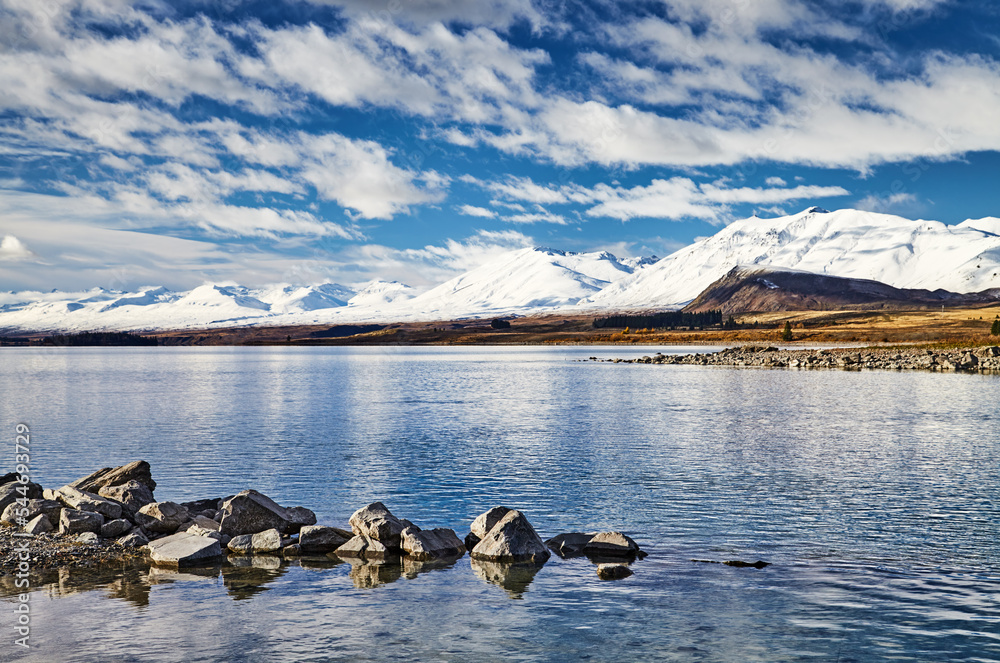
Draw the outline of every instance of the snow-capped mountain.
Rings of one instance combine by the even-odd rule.
[[[607,252],[575,253],[536,246],[506,253],[466,273],[452,279],[418,296],[405,305],[408,311],[418,311],[430,318],[451,318],[486,312],[525,312],[571,306],[634,273],[639,267],[628,264]]]
[[[75,293],[0,293],[0,331],[156,330],[220,326],[337,324],[450,319],[562,311],[585,312],[654,308],[680,308],[735,267],[766,267],[840,277],[877,281],[893,287],[971,293],[1000,287],[1000,219],[991,217],[952,225],[853,210],[830,212],[812,208],[798,214],[772,219],[751,218],[739,221],[665,258],[619,258],[607,252],[575,253],[548,248],[526,248],[505,253],[421,294],[403,283],[375,280],[357,291],[337,284],[279,285],[255,289],[233,284],[205,284],[187,292],[174,292],[161,287],[146,287],[132,293],[97,288]]]
[[[708,286],[737,266],[768,266],[842,277],[879,281],[898,288],[943,289],[966,294],[1000,286],[1000,238],[997,219],[969,220],[953,227],[934,221],[914,221],[896,216],[848,209],[833,212],[812,208],[798,214],[771,219],[751,218],[734,222],[716,234],[680,250],[627,279],[617,282],[581,303],[591,306],[616,309],[645,308],[678,308],[694,299]]]
[[[376,280],[368,284],[354,295],[348,302],[349,307],[365,307],[380,310],[397,303],[413,298],[416,292],[411,286],[395,281],[388,281]]]

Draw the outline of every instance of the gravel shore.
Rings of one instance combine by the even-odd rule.
[[[19,528],[0,525],[0,577],[14,575],[22,562],[23,550],[28,550],[28,563],[31,573],[65,566],[86,567],[145,559],[146,552],[137,548],[124,548],[110,541],[102,541],[95,543],[84,543],[77,541],[75,536],[66,536],[53,533],[47,533],[28,536],[19,533]]]
[[[996,346],[947,350],[896,348],[781,349],[774,347],[744,346],[724,349],[716,353],[676,355],[664,355],[660,353],[635,359],[600,359],[592,356],[589,360],[602,362],[689,365],[752,366],[779,368],[819,368],[849,370],[873,369],[907,371],[912,370],[952,372],[1000,372],[1000,347]]]

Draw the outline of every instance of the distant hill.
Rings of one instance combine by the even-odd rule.
[[[995,289],[979,293],[963,294],[943,290],[909,289],[896,288],[874,280],[847,278],[766,267],[735,267],[707,288],[683,310],[687,312],[701,312],[719,310],[726,314],[799,310],[847,310],[910,309],[923,307],[966,306],[990,303],[997,303],[1000,290]]]

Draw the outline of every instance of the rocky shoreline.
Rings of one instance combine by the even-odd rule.
[[[182,570],[245,567],[276,569],[292,562],[317,565],[352,564],[351,576],[359,587],[372,587],[406,574],[450,565],[469,552],[471,568],[481,578],[516,593],[524,587],[553,554],[562,558],[585,557],[595,564],[598,577],[610,581],[633,575],[631,565],[647,555],[632,538],[618,531],[562,533],[544,541],[521,511],[497,505],[476,517],[464,539],[448,528],[424,529],[394,514],[379,501],[355,510],[346,528],[318,524],[315,513],[302,506],[286,507],[253,489],[230,496],[179,503],[154,500],[155,485],[147,462],[139,460],[122,466],[102,469],[56,489],[45,489],[15,473],[0,477],[0,540],[3,544],[0,566],[0,589],[20,586],[17,580],[69,569],[120,569],[142,567]]]
[[[814,369],[922,371],[982,373],[1000,372],[1000,347],[993,346],[947,350],[892,348],[781,349],[771,346],[744,346],[727,348],[718,352],[677,355],[656,354],[635,359],[603,359],[590,356],[590,361],[614,363],[731,366]]]

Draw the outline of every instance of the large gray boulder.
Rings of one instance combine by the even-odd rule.
[[[276,552],[282,548],[281,534],[278,530],[273,528],[265,531],[252,534],[239,535],[232,538],[228,544],[228,549],[232,552],[239,554],[266,553]]]
[[[149,542],[148,547],[150,558],[157,564],[181,567],[190,566],[196,566],[214,561],[222,556],[222,549],[219,541],[212,538],[181,532]]]
[[[135,480],[131,480],[119,485],[104,486],[99,489],[97,495],[120,503],[128,514],[133,517],[143,506],[155,502],[152,490],[142,482]]]
[[[148,487],[150,491],[155,490],[156,482],[152,479],[150,466],[148,462],[139,460],[113,468],[104,468],[70,483],[70,486],[86,492],[99,493],[100,489],[107,486],[114,486],[123,485],[131,481],[136,481]]]
[[[400,535],[406,526],[387,509],[382,502],[374,502],[353,513],[349,521],[354,535],[362,536],[379,542],[389,549],[400,549]]]
[[[465,552],[465,546],[453,530],[445,528],[437,528],[430,530],[420,530],[414,527],[408,527],[401,533],[401,546],[404,553],[417,560],[423,560],[460,555]]]
[[[137,548],[147,545],[149,542],[148,538],[144,535],[139,527],[135,527],[132,531],[121,537],[116,542],[116,544],[124,548]]]
[[[338,557],[347,558],[357,558],[375,560],[381,560],[394,553],[398,553],[398,549],[390,549],[381,542],[363,535],[357,535],[350,539],[343,545],[336,549],[335,553]]]
[[[310,553],[322,553],[333,552],[346,543],[351,537],[349,533],[337,528],[325,526],[313,525],[301,527],[298,544],[301,552]]]
[[[476,518],[471,525],[470,532],[480,540],[484,539],[486,536],[500,520],[512,510],[503,506],[497,506],[490,509]]]
[[[143,506],[135,515],[136,524],[151,532],[171,534],[176,532],[179,526],[190,519],[186,509],[178,504],[171,502],[157,502]]]
[[[522,561],[545,562],[551,554],[525,516],[517,510],[509,512],[495,524],[471,552],[471,556],[482,560],[507,562]]]
[[[60,534],[68,535],[79,534],[85,532],[91,532],[98,533],[104,523],[104,518],[101,514],[93,512],[82,511],[74,509],[65,508],[61,510],[59,529]]]
[[[34,536],[40,534],[50,532],[54,529],[48,517],[44,514],[40,513],[25,525],[23,529],[25,532]]]
[[[224,501],[221,511],[220,532],[232,536],[257,533],[273,528],[282,533],[296,532],[301,528],[303,520],[308,520],[298,507],[291,512],[271,499],[255,490],[245,490]]]
[[[128,520],[122,519],[116,519],[104,523],[101,528],[100,535],[103,538],[117,539],[132,529],[133,525]]]
[[[29,482],[24,485],[15,481],[0,486],[0,512],[6,509],[10,504],[15,503],[17,499],[21,498],[32,499],[38,499],[43,497],[43,490],[41,485]]]
[[[121,517],[123,508],[121,504],[102,497],[94,493],[80,490],[68,484],[54,491],[55,499],[72,509],[99,513],[107,519],[112,520]]]
[[[30,521],[40,514],[44,514],[50,522],[59,522],[59,513],[63,507],[61,503],[53,500],[37,499],[29,499],[24,507],[15,501],[8,505],[0,516],[0,523],[11,525],[17,525],[19,521]]]
[[[312,526],[316,524],[317,520],[315,513],[304,507],[298,506],[296,507],[290,507],[286,508],[286,516],[292,525],[287,531],[291,533],[299,531],[301,527],[308,526]]]

